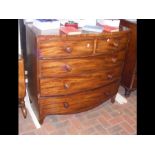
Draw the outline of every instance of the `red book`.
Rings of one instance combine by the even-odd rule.
[[[65,23],[65,27],[73,27],[77,29],[78,29],[78,23]]]
[[[69,26],[65,27],[61,27],[60,29],[60,32],[65,34],[70,35],[81,34],[81,31],[73,27],[67,27]]]
[[[105,28],[103,30],[107,32],[114,32],[119,31],[119,27],[115,27],[107,25],[102,26]]]

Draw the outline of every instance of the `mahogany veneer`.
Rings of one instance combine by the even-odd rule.
[[[117,92],[120,83],[122,70],[124,63],[125,56],[125,52],[127,48],[129,37],[129,30],[121,30],[118,32],[111,33],[91,34],[85,34],[69,36],[65,35],[38,35],[33,29],[32,25],[28,25],[26,29],[27,29],[27,37],[28,67],[28,90],[30,99],[36,106],[38,110],[38,115],[40,123],[42,123],[46,115],[53,114],[68,114],[80,112],[93,108],[100,104],[109,99],[114,103],[115,96]]]
[[[22,56],[19,56],[18,61],[18,68],[19,66],[18,70],[19,68],[18,73],[18,79],[19,77],[18,82],[18,93],[19,105],[21,108],[24,118],[26,118],[27,112],[26,108],[25,107],[25,103],[24,99],[26,94],[26,87],[25,83],[24,68],[24,61]]]

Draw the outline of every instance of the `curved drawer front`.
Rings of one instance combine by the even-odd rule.
[[[85,58],[69,59],[55,60],[40,60],[40,76],[43,77],[55,77],[70,76],[82,74],[92,73],[95,71],[100,71],[106,69],[112,68],[113,67],[122,65],[125,56],[125,52],[121,52],[123,51],[114,54],[111,54],[99,56]]]
[[[43,58],[70,58],[77,57],[88,56],[92,54],[93,53],[94,41],[92,40],[85,40],[69,41],[63,40],[65,41],[47,41],[39,44],[39,49],[40,57]]]
[[[80,112],[86,110],[90,109],[100,104],[104,101],[115,95],[117,93],[119,84],[118,83],[114,83],[107,86],[96,89],[89,91],[84,92],[66,96],[60,97],[41,98],[39,99],[40,107],[43,113],[46,114],[64,114]]]
[[[97,41],[96,49],[96,53],[103,53],[110,52],[114,52],[126,49],[128,41],[128,37],[123,37],[119,36],[121,37],[115,37],[109,38],[111,37],[107,38],[99,39]]]
[[[53,78],[48,78],[40,79],[40,95],[43,96],[48,96],[65,95],[75,93],[88,90],[91,89],[97,88],[108,84],[112,82],[120,79],[120,77],[122,69],[121,67],[117,67],[112,69],[99,72],[84,76],[75,77],[71,77]]]

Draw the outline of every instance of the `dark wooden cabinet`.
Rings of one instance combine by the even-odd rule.
[[[68,114],[80,112],[93,108],[100,104],[109,99],[113,102],[119,86],[120,84],[121,75],[125,57],[126,50],[129,38],[129,30],[121,30],[118,32],[111,33],[93,34],[85,34],[69,36],[63,35],[38,35],[33,29],[32,25],[28,25],[27,30],[28,68],[28,89],[30,100],[35,104],[38,109],[38,118],[41,124],[46,115],[55,114]]]
[[[18,93],[19,105],[21,108],[24,118],[26,118],[27,112],[25,107],[25,103],[24,99],[26,94],[26,87],[25,82],[24,67],[24,61],[22,56],[20,55],[18,59]]]
[[[121,25],[130,28],[130,37],[128,49],[126,53],[124,68],[123,70],[121,84],[125,89],[125,95],[126,97],[130,95],[131,91],[135,90],[137,87],[137,56],[137,24],[126,20],[121,20]]]

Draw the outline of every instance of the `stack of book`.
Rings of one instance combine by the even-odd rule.
[[[95,25],[97,26],[89,25],[84,25],[86,26],[82,27],[82,30],[85,31],[95,32],[99,33],[103,32],[103,27],[99,26]]]
[[[99,19],[101,20],[97,20],[97,25],[103,27],[104,29],[104,31],[109,32],[114,32],[119,31],[120,20],[107,20]]]
[[[36,19],[35,21],[34,19],[33,25],[38,28],[43,30],[52,29],[59,29],[60,27],[60,21],[55,19],[48,19],[50,20],[44,19]]]
[[[85,20],[82,19],[78,20],[72,20],[74,23],[75,24],[76,22],[77,26],[68,27],[69,24],[66,25],[66,23],[70,23],[68,22],[64,22],[63,20],[63,24],[65,26],[60,28],[60,33],[63,34],[72,35],[84,33],[94,32],[101,33],[103,31],[103,27],[97,26],[96,25],[96,20]],[[77,28],[79,27],[80,29]],[[61,22],[62,24],[62,21]]]
[[[53,19],[48,19],[50,20],[44,19],[37,19],[33,21],[33,29],[40,35],[46,35],[55,34],[59,34],[60,22],[59,20]]]
[[[68,27],[63,26],[65,27],[60,27],[60,34],[73,35],[81,34],[81,31],[78,29],[74,27],[72,27],[66,26]]]
[[[116,32],[120,30],[118,29],[120,28],[107,25],[104,25],[104,31],[107,32]]]

